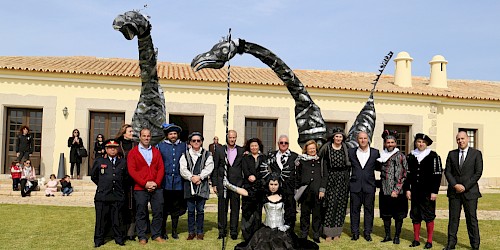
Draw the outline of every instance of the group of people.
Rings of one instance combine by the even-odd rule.
[[[385,235],[382,241],[400,244],[400,237],[404,219],[408,213],[408,201],[410,200],[410,216],[413,226],[414,236],[410,247],[420,246],[420,232],[422,220],[427,226],[427,239],[423,249],[432,248],[436,202],[443,172],[440,156],[429,148],[434,141],[423,133],[416,134],[414,142],[415,149],[406,156],[397,147],[398,132],[385,130],[382,136],[385,147],[380,151],[371,147],[367,132],[359,132],[357,136],[358,147],[348,149],[345,143],[346,136],[341,129],[336,128],[330,134],[328,142],[320,147],[314,140],[306,142],[300,155],[290,151],[288,137],[284,135],[279,137],[278,150],[266,155],[262,154],[262,145],[259,139],[250,139],[241,151],[238,146],[232,146],[237,133],[231,130],[228,136],[228,145],[220,147],[219,152],[214,154],[216,159],[214,180],[219,199],[219,238],[226,237],[226,214],[228,200],[235,204],[231,212],[230,233],[232,239],[237,239],[239,194],[243,195],[241,229],[244,241],[236,247],[239,249],[274,249],[279,245],[287,250],[292,246],[303,248],[315,248],[307,239],[311,226],[313,242],[319,243],[321,235],[329,242],[340,238],[346,214],[348,200],[350,207],[351,240],[356,241],[360,236],[360,218],[361,206],[364,210],[364,224],[362,237],[367,241],[372,241],[371,233],[373,228],[375,195],[378,187],[380,216],[383,222]],[[458,148],[449,152],[444,173],[448,182],[449,215],[448,240],[445,249],[454,249],[457,242],[457,232],[462,205],[464,207],[470,243],[473,249],[478,249],[480,242],[476,211],[478,198],[482,196],[479,191],[478,181],[482,173],[482,156],[480,151],[469,147],[467,134],[461,130],[456,137]],[[283,213],[282,223],[277,228],[267,217],[263,225],[261,224],[262,208],[266,209],[266,216],[270,211],[266,205],[274,204],[274,199],[269,200],[270,179],[274,175],[278,174]],[[290,242],[262,229],[272,228],[288,232]],[[296,204],[300,206],[300,234],[294,238]],[[395,232],[391,234],[391,221],[394,220]],[[375,171],[380,171],[380,180],[375,179]],[[227,181],[230,185],[221,185],[222,181]],[[231,183],[236,187],[230,189]]]
[[[135,240],[136,235],[141,245],[147,244],[150,232],[152,241],[163,242],[168,238],[166,223],[169,215],[171,219],[171,236],[175,239],[179,238],[177,230],[180,216],[188,212],[188,229],[189,233],[187,240],[204,240],[204,211],[205,201],[209,198],[210,190],[208,181],[214,167],[214,161],[211,153],[202,147],[204,136],[198,132],[194,132],[189,135],[188,144],[179,140],[179,136],[182,129],[174,124],[164,124],[165,139],[155,146],[151,145],[151,130],[142,128],[139,135],[139,144],[133,141],[133,131],[131,125],[125,124],[116,139],[107,140],[103,142],[105,153],[104,157],[97,157],[94,163],[91,174],[92,181],[97,184],[95,199],[96,221],[94,239],[95,247],[103,246],[108,227],[106,226],[110,220],[112,226],[115,242],[120,245],[125,244],[125,240]],[[152,211],[152,220],[149,221],[148,203]]]
[[[226,145],[220,145],[216,136],[208,151],[203,148],[204,136],[197,131],[190,134],[187,143],[178,140],[182,128],[174,124],[164,124],[165,140],[154,146],[150,145],[151,133],[148,129],[141,130],[138,143],[133,141],[133,128],[125,123],[115,139],[105,140],[101,133],[96,138],[95,159],[90,178],[97,184],[95,199],[96,219],[94,242],[96,247],[103,245],[109,219],[116,243],[121,245],[137,236],[140,244],[147,244],[149,232],[153,240],[162,242],[168,239],[166,218],[171,217],[171,235],[175,240],[179,238],[177,229],[180,215],[188,213],[188,240],[204,240],[204,208],[212,187],[218,199],[218,223],[219,239],[225,238],[229,232],[232,240],[237,240],[241,209],[241,227],[243,242],[237,245],[237,249],[253,249],[260,247],[287,247],[316,248],[322,235],[327,242],[340,240],[349,202],[350,210],[351,240],[358,240],[360,236],[360,211],[364,208],[364,224],[362,236],[370,242],[373,225],[375,193],[378,186],[380,215],[383,221],[385,236],[382,241],[399,244],[403,220],[407,217],[409,200],[414,237],[410,247],[420,246],[421,221],[426,223],[427,237],[424,249],[432,248],[436,202],[443,172],[440,155],[428,148],[434,141],[422,132],[415,135],[414,148],[406,157],[397,147],[397,131],[383,131],[384,148],[380,151],[370,147],[370,139],[365,131],[357,134],[358,147],[349,149],[345,143],[346,137],[342,129],[336,128],[331,131],[327,143],[319,145],[313,140],[306,142],[300,155],[290,150],[288,136],[280,135],[278,142],[278,150],[264,154],[261,139],[250,138],[243,147],[236,145],[237,131],[229,130]],[[444,173],[448,182],[449,216],[447,249],[454,249],[457,242],[457,233],[462,206],[464,207],[470,242],[473,249],[478,249],[480,241],[476,210],[479,193],[478,181],[482,174],[482,156],[480,151],[469,147],[467,133],[460,131],[456,137],[458,148],[449,152]],[[13,190],[20,190],[23,197],[28,196],[37,185],[35,171],[29,158],[33,151],[33,140],[27,127],[23,125],[16,148],[18,160],[12,163]],[[71,170],[76,166],[78,179],[81,159],[75,152],[83,143],[76,128],[69,139]],[[52,174],[46,186],[46,197],[54,196],[59,181]],[[66,175],[60,182],[63,195],[69,195],[72,191],[70,176]],[[300,206],[300,232],[298,236],[294,234],[297,206]],[[262,234],[274,235],[271,242],[263,239]],[[148,203],[151,204],[153,219],[149,221]],[[380,171],[380,180],[376,180],[374,171]],[[279,234],[269,233],[268,229],[278,229]],[[311,227],[313,241],[307,241]],[[395,225],[395,233],[391,234],[392,219]],[[262,222],[262,209],[268,214]]]

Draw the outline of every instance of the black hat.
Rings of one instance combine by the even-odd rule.
[[[417,133],[415,136],[415,142],[417,139],[421,139],[425,141],[426,141],[427,146],[430,146],[433,142],[433,140],[428,136],[422,133]]]
[[[182,128],[181,127],[174,124],[175,123],[170,124],[164,123],[162,126],[164,133],[167,134],[170,132],[177,132],[179,134],[182,130]]]
[[[337,134],[341,134],[343,137],[343,141],[346,141],[347,137],[346,138],[346,134],[345,134],[343,129],[339,127],[335,127],[333,128],[329,131],[328,136],[327,135],[328,140],[332,140],[333,142],[333,137]]]
[[[387,139],[392,139],[397,140],[398,138],[398,132],[394,130],[392,131],[388,130],[384,130],[382,136],[380,136],[384,139],[384,143]]]
[[[204,141],[204,139],[203,135],[199,132],[195,132],[191,133],[188,137],[188,140],[191,141],[192,137],[195,136],[199,136],[201,139],[201,141]]]
[[[114,139],[109,139],[105,141],[104,144],[105,147],[118,147],[121,145]]]

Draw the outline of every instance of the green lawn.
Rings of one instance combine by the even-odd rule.
[[[61,207],[26,205],[0,205],[0,217],[2,221],[0,225],[0,249],[89,249],[93,247],[93,237],[95,213],[93,208],[75,207]],[[164,244],[152,242],[142,249],[164,248],[173,249],[188,249],[192,250],[199,249],[207,250],[214,249],[221,249],[221,241],[216,239],[217,233],[216,213],[207,213],[205,217],[205,227],[206,235],[204,241],[186,241],[187,233],[187,220],[186,215],[181,217],[180,228],[180,235],[181,239],[177,240],[170,239]],[[349,230],[348,222],[344,228],[344,233],[340,241],[327,245],[323,241],[320,245],[321,249],[403,249],[407,248],[412,238],[412,227],[409,219],[405,220],[402,236],[401,246],[397,246],[390,243],[379,243],[383,235],[382,221],[376,217],[373,237],[374,241],[368,244],[363,238],[353,243],[347,234]],[[500,221],[480,221],[481,238],[482,240],[481,249],[498,249],[498,233],[500,229]],[[446,236],[447,220],[437,220],[434,241],[434,249],[441,249],[446,242]],[[462,221],[459,232],[459,244],[457,249],[469,249],[465,221]],[[137,242],[127,242],[125,247],[119,247],[112,241],[105,244],[101,249],[137,249],[139,246]],[[233,249],[235,244],[240,241],[229,240],[226,249]]]

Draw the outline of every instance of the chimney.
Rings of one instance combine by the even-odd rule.
[[[447,75],[446,66],[448,62],[446,61],[444,57],[440,55],[435,55],[429,63],[431,66],[430,81],[429,85],[432,87],[437,88],[447,88]]]
[[[397,56],[394,60],[395,64],[396,64],[395,75],[395,85],[402,87],[412,87],[411,63],[413,60],[407,52],[403,51],[399,52]]]

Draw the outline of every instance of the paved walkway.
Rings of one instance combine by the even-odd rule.
[[[52,197],[46,197],[42,195],[38,195],[30,197],[10,196],[4,195],[0,195],[0,204],[23,204],[40,205],[63,206],[94,207],[93,197],[73,195],[74,196],[67,196],[63,197],[58,194],[58,196]],[[478,211],[478,219],[483,220],[500,220],[500,211]],[[448,219],[448,210],[437,210],[436,213],[438,219]],[[208,212],[217,212],[217,204],[210,203],[206,204],[205,211]],[[378,209],[375,209],[375,217],[378,217],[379,213]],[[496,193],[499,190],[494,190],[490,192]],[[465,219],[463,212],[462,213],[462,219]]]

